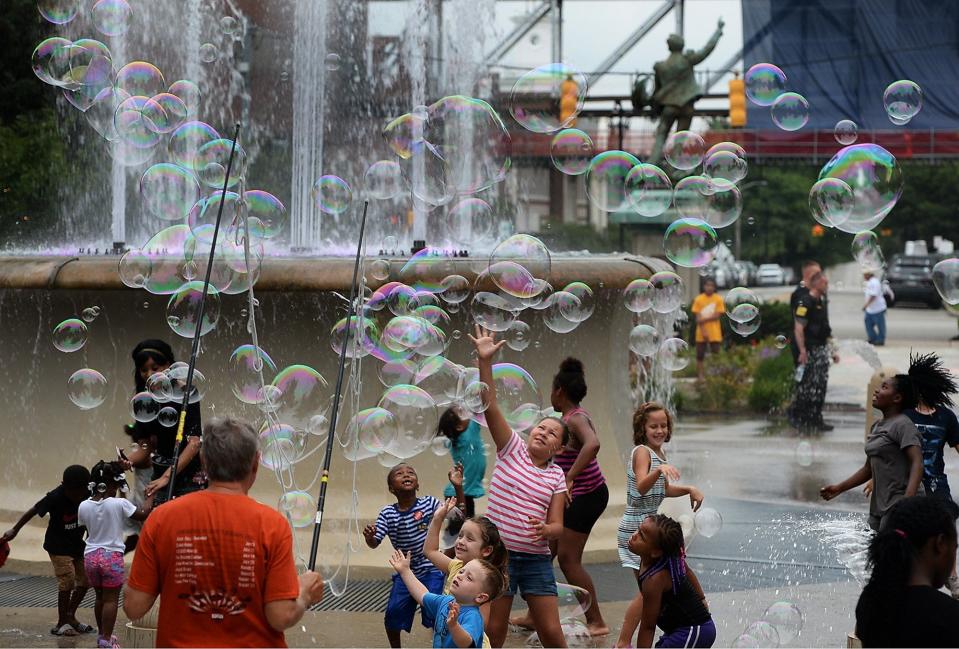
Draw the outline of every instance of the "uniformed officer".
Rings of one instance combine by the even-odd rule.
[[[790,424],[803,432],[828,431],[834,428],[823,421],[822,412],[828,379],[830,356],[834,362],[839,362],[838,354],[832,352],[830,343],[831,331],[828,314],[828,280],[818,264],[803,264],[803,275],[804,291],[798,290],[794,293],[793,306],[795,355],[797,364],[797,383],[792,403],[787,412]]]

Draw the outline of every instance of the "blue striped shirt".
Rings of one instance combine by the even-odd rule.
[[[423,548],[432,516],[440,503],[438,499],[432,496],[420,496],[409,510],[401,511],[395,503],[383,508],[377,517],[375,538],[377,542],[381,542],[385,536],[389,536],[394,549],[410,553],[411,569],[418,577],[435,569],[433,565],[424,555]]]

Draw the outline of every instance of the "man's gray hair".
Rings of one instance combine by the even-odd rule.
[[[251,472],[259,447],[257,434],[249,423],[230,417],[215,418],[204,426],[202,439],[201,454],[209,480],[216,482],[237,482],[246,479]]]

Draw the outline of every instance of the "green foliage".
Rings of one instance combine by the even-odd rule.
[[[748,404],[750,409],[759,412],[767,412],[781,409],[786,403],[790,397],[793,383],[793,373],[794,369],[792,357],[788,350],[779,350],[779,353],[760,360],[753,374],[753,379],[748,394]]]
[[[732,346],[716,354],[710,354],[706,356],[703,384],[692,401],[699,410],[708,411],[727,411],[738,408],[742,408],[745,404],[755,353],[751,348],[743,346]]]
[[[721,319],[724,339],[733,345],[755,344],[755,341],[780,335],[791,338],[793,329],[793,320],[788,303],[774,302],[770,302],[759,305],[759,311],[761,322],[759,329],[754,333],[744,338],[732,331],[728,318],[724,317]]]

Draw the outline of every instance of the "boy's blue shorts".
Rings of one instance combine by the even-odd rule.
[[[392,576],[393,582],[385,613],[385,628],[389,630],[402,630],[410,633],[417,606],[417,603],[410,594],[405,584],[397,573]],[[417,577],[431,593],[441,594],[445,580],[443,573],[434,569],[428,573]],[[421,609],[422,623],[424,627],[433,628],[434,624],[433,616]]]

